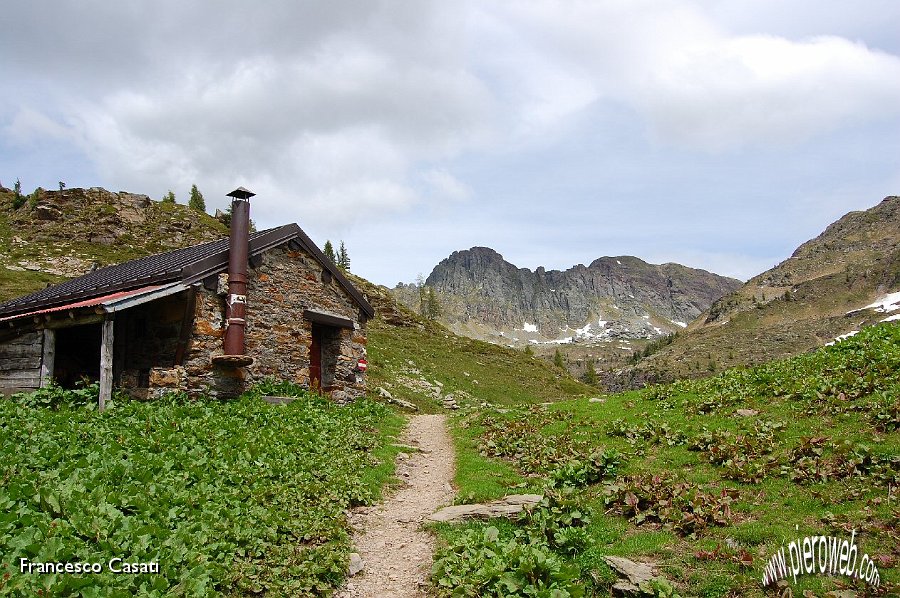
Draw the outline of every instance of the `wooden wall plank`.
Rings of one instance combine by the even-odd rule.
[[[39,370],[41,366],[41,360],[34,357],[20,357],[16,358],[8,358],[0,359],[0,372],[7,372],[23,370]]]
[[[113,381],[113,357],[114,335],[114,320],[108,319],[103,321],[102,331],[100,357],[100,377],[99,412],[105,410],[106,403],[111,398]]]
[[[0,385],[11,385],[6,383],[16,383],[18,386],[21,381],[26,381],[37,380],[37,384],[35,388],[39,387],[40,377],[40,369],[35,369],[33,370],[22,370],[6,372],[0,372]]]
[[[24,382],[18,382],[14,385],[8,386],[0,386],[0,396],[7,396],[21,392],[31,392],[38,388],[38,386],[32,385],[26,381]]]
[[[0,360],[7,359],[37,356],[39,359],[42,352],[42,346],[40,342],[36,342],[30,345],[18,344],[14,345],[8,344],[0,344]]]
[[[43,351],[40,368],[41,376],[41,382],[40,386],[43,388],[49,386],[53,380],[55,369],[55,348],[56,334],[54,330],[48,329],[43,330]]]

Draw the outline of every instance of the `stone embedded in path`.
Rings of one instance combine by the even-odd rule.
[[[364,568],[364,562],[359,554],[354,552],[350,554],[350,558],[348,570],[348,576],[352,577],[356,575],[361,572]]]
[[[537,504],[543,499],[542,495],[528,494],[524,495],[510,495],[499,500],[481,504],[455,505],[443,508],[428,517],[429,521],[450,522],[468,519],[488,519],[498,517],[504,517],[513,518],[518,517],[525,507]]]

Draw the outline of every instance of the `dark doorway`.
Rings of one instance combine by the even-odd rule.
[[[60,386],[70,389],[75,388],[83,379],[92,382],[100,380],[100,372],[101,324],[92,324],[56,329],[56,353],[54,365],[54,377]]]
[[[323,324],[311,323],[311,338],[309,362],[310,382],[311,390],[325,394],[331,392],[334,386],[338,355],[340,351],[341,333],[340,328]]]
[[[322,388],[322,363],[323,327],[316,324],[312,324],[310,352],[310,364],[309,368],[310,376],[310,389],[315,392],[321,392]]]

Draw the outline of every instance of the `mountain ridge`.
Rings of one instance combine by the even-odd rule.
[[[500,253],[489,247],[478,246],[456,251],[436,265],[423,284],[436,292],[442,309],[440,321],[458,333],[503,344],[593,342],[603,339],[649,339],[671,333],[684,327],[716,299],[738,287],[742,282],[706,271],[672,263],[650,264],[634,256],[603,256],[592,261],[588,266],[577,264],[565,270],[521,268],[505,260]],[[398,285],[393,291],[407,306],[416,309],[418,298],[418,285]]]

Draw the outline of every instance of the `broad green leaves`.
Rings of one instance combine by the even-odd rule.
[[[78,405],[83,397],[47,396],[0,403],[0,480],[0,549],[6,569],[0,572],[0,594],[30,596],[43,589],[53,595],[169,595],[202,596],[267,591],[275,595],[323,595],[343,578],[349,542],[343,511],[350,506],[375,500],[378,489],[361,478],[373,461],[371,450],[379,441],[376,428],[387,415],[386,409],[366,401],[344,408],[305,394],[289,405],[273,406],[248,396],[235,402],[166,400],[151,403],[125,402],[102,414]],[[103,574],[19,574],[20,557],[36,562],[103,562]],[[132,562],[159,562],[161,574],[111,574],[106,565],[113,556]]]

